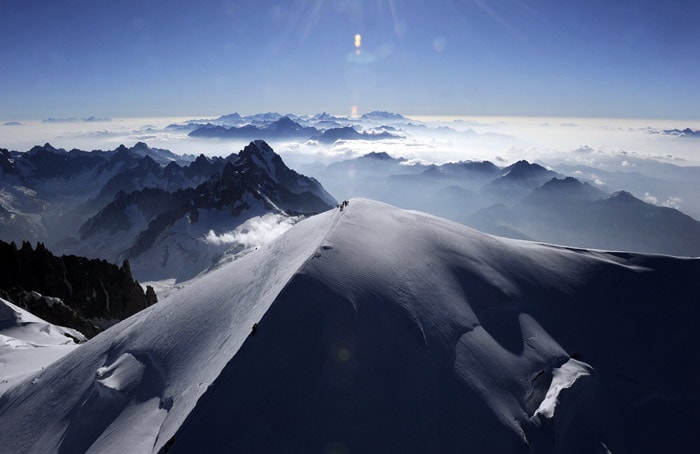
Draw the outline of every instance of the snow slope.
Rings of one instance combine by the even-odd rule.
[[[355,198],[343,211],[335,210],[301,221],[273,242],[203,276],[161,302],[106,331],[0,397],[0,445],[10,452],[159,452],[429,452],[628,452],[697,451],[700,441],[695,425],[700,411],[700,334],[697,330],[700,260],[573,249],[498,238],[434,217]]]
[[[82,334],[75,330],[51,324],[19,307],[5,300],[0,297],[0,396],[16,383],[20,382],[70,352],[78,346],[76,342],[83,342],[87,340]]]

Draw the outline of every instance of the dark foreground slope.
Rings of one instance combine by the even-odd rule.
[[[74,451],[127,449],[131,452],[482,452],[693,452],[700,449],[700,436],[694,426],[700,411],[700,332],[695,328],[700,312],[700,260],[568,249],[492,237],[444,220],[364,200],[351,200],[349,206],[302,221],[274,242],[199,279],[185,289],[103,333],[0,398],[0,444],[13,451]],[[38,436],[25,429],[33,425],[44,428]]]

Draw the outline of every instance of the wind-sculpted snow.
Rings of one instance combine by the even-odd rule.
[[[352,199],[347,206],[301,221],[275,241],[200,278],[164,300],[103,333],[54,364],[5,393],[0,402],[0,445],[10,452],[128,451],[133,452],[507,452],[692,452],[700,449],[700,440],[694,426],[700,407],[697,385],[700,381],[700,334],[697,330],[700,260],[571,249],[493,237],[438,218],[361,199]]]
[[[77,342],[85,342],[86,338],[79,331],[52,324],[1,298],[0,299],[0,395],[28,376],[33,374],[65,355],[77,347]]]

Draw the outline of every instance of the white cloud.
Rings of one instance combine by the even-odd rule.
[[[682,199],[678,197],[669,197],[666,201],[662,203],[662,206],[676,209],[680,209],[680,205],[682,201]]]
[[[250,219],[235,229],[231,231],[218,234],[211,229],[205,237],[206,242],[213,245],[240,245],[246,248],[261,246],[273,240],[285,232],[295,224],[299,219],[298,217],[289,217],[278,214],[269,213],[262,216],[255,217]]]
[[[418,117],[409,121],[415,125],[423,121],[426,128],[417,127],[407,128],[401,124],[391,124],[407,132],[407,137],[393,140],[365,141],[346,141],[331,145],[314,142],[288,143],[273,140],[271,145],[285,160],[308,163],[315,161],[325,163],[359,156],[375,151],[436,164],[466,160],[496,160],[499,155],[503,164],[523,159],[551,164],[568,161],[600,167],[605,165],[620,166],[622,160],[633,166],[632,157],[687,164],[700,164],[694,141],[682,141],[663,135],[650,134],[646,128],[650,124],[624,120],[586,119],[508,118],[464,118],[446,117],[430,119]],[[226,156],[243,148],[248,141],[195,139],[187,136],[187,131],[166,129],[169,124],[190,121],[193,117],[182,118],[152,118],[114,119],[110,121],[63,123],[22,122],[25,126],[3,130],[3,142],[0,147],[23,150],[48,142],[57,147],[88,149],[113,149],[121,143],[129,146],[138,141],[146,141],[151,147],[166,148],[178,154],[204,154],[210,156]],[[685,127],[690,125],[655,121],[651,126],[659,130]],[[380,124],[367,124],[366,127],[384,126]],[[471,134],[464,133],[465,128],[473,130]],[[631,150],[626,153],[613,150]]]
[[[677,209],[680,209],[680,207],[682,200],[680,197],[676,197],[672,196],[668,197],[665,201],[661,202],[660,203],[658,197],[655,196],[648,192],[645,192],[643,199],[645,202],[659,206]]]

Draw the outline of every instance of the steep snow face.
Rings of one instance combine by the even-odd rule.
[[[700,443],[693,425],[700,406],[696,388],[700,378],[700,335],[697,331],[700,260],[569,249],[490,237],[449,221],[356,198],[348,206],[301,221],[273,242],[202,277],[166,299],[105,332],[28,381],[15,386],[0,399],[0,444],[10,451],[105,451],[128,448],[134,452],[156,452],[167,446],[169,452],[324,452],[597,452],[606,447],[613,452],[696,451]],[[43,427],[40,434],[25,432],[30,427]]]
[[[203,276],[197,281],[167,298],[165,304],[152,306],[99,335],[64,360],[45,369],[31,382],[22,383],[0,399],[0,419],[13,426],[0,431],[0,445],[12,452],[47,451],[83,452],[91,449],[97,452],[128,447],[131,452],[157,451],[176,432],[199,398],[235,354],[281,290],[319,245],[319,241],[335,220],[334,211],[302,222],[273,243]],[[128,377],[128,386],[112,386],[109,381],[105,384],[106,371],[118,377]],[[23,427],[37,427],[40,423],[43,431],[22,437]],[[32,403],[20,403],[22,394]]]

